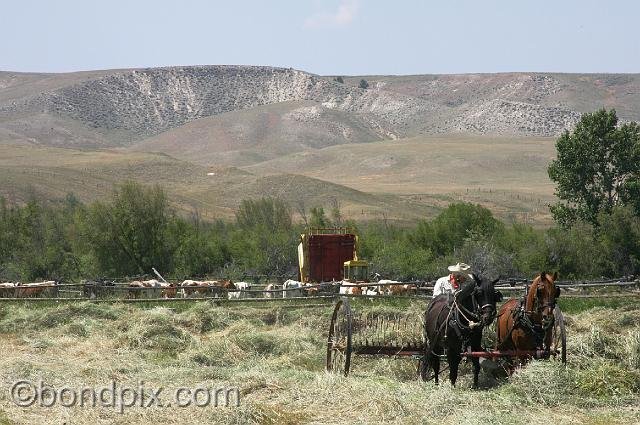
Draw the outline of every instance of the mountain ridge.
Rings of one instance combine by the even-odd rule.
[[[344,77],[344,85],[331,78],[289,68],[235,65],[192,66],[106,70],[56,74],[0,72],[0,139],[55,146],[88,148],[130,146],[200,119],[286,102],[314,102],[320,108],[343,112],[367,127],[383,138],[391,139],[427,135],[458,133],[553,137],[575,125],[581,114],[602,107],[615,107],[623,119],[640,120],[640,74],[591,74],[519,73]],[[361,78],[367,78],[371,88],[364,90],[357,87]]]

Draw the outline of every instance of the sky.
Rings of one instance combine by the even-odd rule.
[[[149,0],[0,0],[0,71],[60,72],[99,69],[217,64],[265,65],[289,67],[323,75],[421,74],[529,71],[546,72],[605,72],[640,73],[640,0],[504,0],[230,0],[226,1],[184,0],[179,1]]]

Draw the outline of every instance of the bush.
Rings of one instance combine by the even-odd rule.
[[[614,209],[611,214],[600,214],[599,221],[601,224],[599,228],[598,243],[602,248],[602,252],[600,256],[604,274],[616,276],[623,276],[640,273],[640,218],[632,207],[620,207]]]
[[[484,207],[467,203],[455,203],[450,205],[431,222],[421,220],[411,238],[415,245],[430,250],[437,255],[446,255],[453,252],[455,248],[461,247],[466,239],[472,235],[485,237],[501,234],[504,230],[504,225],[492,216],[490,211]]]

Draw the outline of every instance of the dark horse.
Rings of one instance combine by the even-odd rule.
[[[555,282],[558,276],[557,272],[552,275],[542,271],[533,281],[527,292],[525,300],[511,299],[504,303],[499,312],[497,323],[497,349],[502,350],[530,351],[535,350],[549,350],[551,345],[552,330],[554,323],[554,312],[556,301],[560,294],[560,288],[555,286]],[[529,355],[520,356],[521,362],[525,362]]]
[[[452,386],[456,382],[458,374],[458,368],[462,358],[461,354],[468,346],[473,351],[481,351],[482,329],[493,321],[496,315],[496,303],[502,299],[502,294],[493,287],[498,279],[491,282],[480,278],[474,274],[473,280],[464,284],[460,290],[453,295],[449,294],[442,294],[432,300],[425,314],[425,335],[428,342],[426,360],[421,369],[422,379],[426,378],[429,368],[433,368],[436,385],[439,381],[438,376],[440,369],[440,360],[439,356],[445,349],[450,370],[449,375]],[[473,356],[472,360],[474,369],[473,388],[477,388],[480,368],[479,358]]]

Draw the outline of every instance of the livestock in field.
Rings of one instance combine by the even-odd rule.
[[[533,281],[528,289],[524,303],[519,299],[511,298],[499,309],[497,325],[497,349],[502,350],[530,351],[535,350],[549,350],[552,342],[552,330],[555,321],[554,312],[557,299],[560,295],[560,288],[555,286],[555,282],[558,276],[557,272],[552,275],[542,271]],[[522,363],[526,362],[528,355],[519,357]]]
[[[303,289],[304,285],[302,282],[289,279],[284,282],[282,287],[283,289],[282,298],[300,297],[304,296],[303,295]]]
[[[339,284],[341,284],[339,292],[342,295],[362,295],[363,291],[363,287],[358,285],[355,285],[349,282],[344,282],[344,281]]]
[[[375,285],[376,286],[367,286],[360,288],[362,289],[362,293],[363,295],[372,296],[379,296],[384,295],[384,287]]]
[[[17,283],[15,286],[16,290],[15,292],[15,296],[21,298],[31,298],[36,297],[42,294],[46,291],[48,291],[49,295],[53,297],[57,296],[58,284],[56,281],[42,281],[44,282],[30,283]]]
[[[273,298],[274,296],[274,292],[270,292],[275,290],[275,284],[268,284],[265,288],[263,294],[265,299],[266,298]]]
[[[318,286],[311,283],[304,283],[303,285],[304,295],[307,296],[317,296],[319,292],[319,290]]]
[[[430,367],[433,371],[437,385],[440,368],[440,355],[446,352],[449,369],[449,377],[451,384],[455,385],[458,374],[458,368],[462,358],[461,354],[468,346],[473,351],[481,351],[482,328],[494,321],[496,314],[496,303],[502,299],[502,294],[494,288],[498,279],[491,282],[473,274],[473,280],[464,284],[461,289],[453,294],[443,294],[438,296],[431,301],[425,314],[425,336],[428,343],[426,361],[421,366],[421,376],[425,379]],[[477,389],[480,366],[479,357],[473,357],[473,387]]]
[[[386,295],[396,295],[394,296],[413,294],[417,293],[417,286],[414,284],[400,284],[396,285],[389,285],[385,290]]]
[[[209,286],[215,286],[215,281],[204,281],[188,280],[184,280],[180,285],[181,290],[183,299],[189,297],[193,295],[204,295],[207,293]]]
[[[4,283],[0,283],[0,298],[12,298],[16,296],[16,289],[15,289],[18,284],[19,283],[9,282],[2,282]]]
[[[164,282],[160,282],[159,285],[162,289],[160,293],[160,297],[163,298],[176,298],[177,292],[177,284],[173,283]]]
[[[143,293],[143,289],[141,289],[146,287],[143,283],[142,281],[136,281],[129,282],[128,287],[129,288],[128,293],[128,297],[133,299],[137,299],[144,295]]]
[[[381,277],[379,273],[375,273],[374,277],[376,278],[379,285],[379,293],[387,295],[400,295],[405,294],[411,291],[416,285],[407,285],[395,280],[385,279],[380,279]]]
[[[251,290],[251,283],[242,281],[243,282],[237,282],[233,283],[235,291],[228,291],[228,298],[230,299],[249,298],[250,293],[246,291]]]

